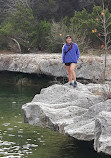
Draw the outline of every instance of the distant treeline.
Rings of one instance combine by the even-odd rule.
[[[17,0],[1,0],[0,5],[0,49],[10,49],[16,52],[28,52],[32,51],[39,50],[54,52],[60,52],[66,35],[71,34],[74,41],[79,44],[80,49],[84,52],[89,48],[96,48],[101,49],[101,45],[103,47],[104,43],[101,39],[105,37],[103,35],[105,30],[101,30],[102,20],[104,15],[102,15],[103,9],[102,0],[96,0],[90,1],[83,0],[79,1],[75,0],[69,0],[71,1],[66,0],[62,1],[63,0],[25,0],[21,1]],[[110,11],[111,9],[111,0],[105,0],[105,11],[104,9],[105,18],[108,19],[111,15]],[[111,19],[107,21],[108,29],[107,29],[110,34],[111,30]]]

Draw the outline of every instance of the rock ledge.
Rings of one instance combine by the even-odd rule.
[[[9,71],[27,73],[32,74],[30,73],[41,74],[49,75],[57,77],[67,77],[67,74],[65,69],[62,64],[62,61],[61,54],[0,54],[0,71]],[[103,80],[104,70],[104,56],[98,57],[100,56],[81,56],[79,59],[76,69],[77,78],[81,78],[90,80],[94,82],[96,81],[94,80],[99,80],[99,81]],[[111,59],[111,55],[109,55],[107,59],[107,70],[109,73],[106,72],[106,79],[110,80],[111,78],[111,71],[110,67]]]

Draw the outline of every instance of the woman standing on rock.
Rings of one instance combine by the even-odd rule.
[[[69,83],[70,85],[76,87],[77,85],[76,79],[75,68],[80,55],[80,52],[78,47],[76,43],[73,43],[70,35],[67,35],[66,38],[66,42],[62,49],[62,62],[64,66],[65,67],[66,67],[68,73]],[[72,83],[72,79],[74,80],[74,84]]]

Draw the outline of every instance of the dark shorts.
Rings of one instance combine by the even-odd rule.
[[[66,66],[69,66],[73,63],[65,63]],[[77,64],[77,62],[72,62],[75,63]]]

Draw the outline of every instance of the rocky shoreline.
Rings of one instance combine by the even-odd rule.
[[[79,140],[88,141],[94,140],[94,149],[98,152],[103,152],[103,153],[111,155],[111,99],[105,98],[106,94],[108,93],[108,89],[111,88],[111,86],[107,84],[89,84],[85,85],[80,83],[78,83],[78,87],[76,88],[71,87],[67,82],[65,85],[57,84],[51,86],[47,88],[42,89],[40,93],[36,95],[32,101],[33,102],[27,103],[21,107],[23,108],[24,114],[24,118],[25,122],[31,124],[35,126],[40,126],[44,128],[48,127],[49,128],[58,132],[69,135]]]
[[[61,54],[0,54],[0,71],[9,71],[26,73],[33,74],[33,73],[38,74],[43,74],[58,77],[67,77],[67,74],[65,69],[62,64]],[[78,62],[76,69],[77,78],[81,78],[90,80],[93,82],[97,81],[97,79],[100,83],[103,79],[104,73],[104,56],[81,56]],[[111,56],[108,56],[107,61],[107,67],[106,78],[107,80],[111,80],[111,71],[110,66],[111,60]]]

